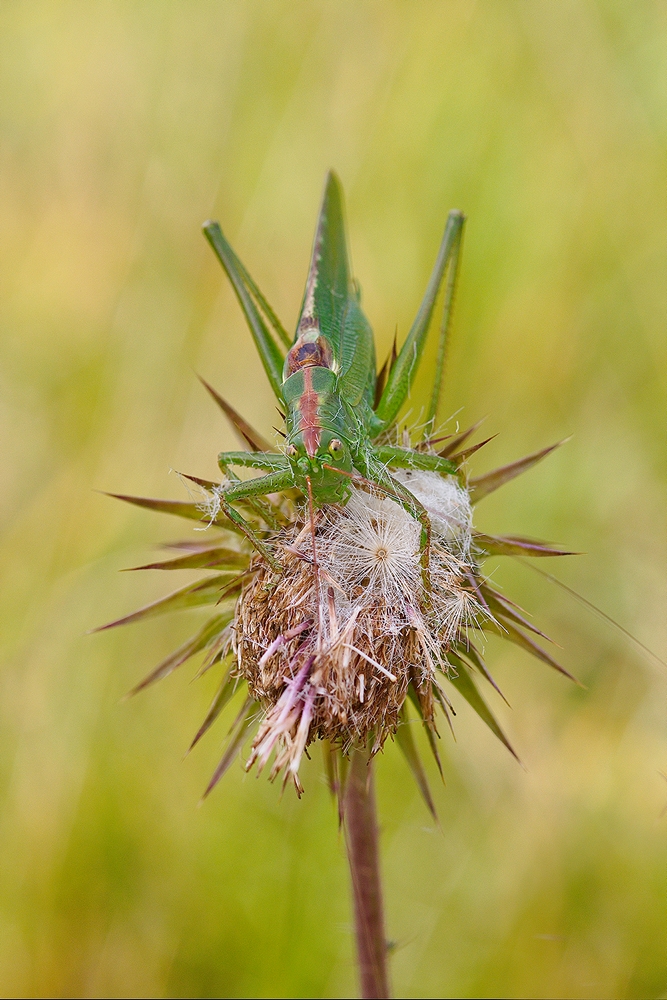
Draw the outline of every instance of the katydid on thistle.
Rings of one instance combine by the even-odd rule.
[[[437,415],[464,221],[461,211],[450,211],[438,255],[425,295],[406,339],[390,367],[377,376],[373,332],[361,308],[359,291],[350,274],[341,186],[333,171],[327,176],[302,306],[293,341],[215,222],[206,222],[203,230],[233,286],[286,423],[285,453],[258,450],[221,452],[218,462],[228,481],[218,495],[223,509],[275,569],[278,561],[233,504],[296,487],[308,498],[313,522],[313,509],[328,504],[345,504],[354,484],[381,493],[401,505],[421,526],[420,554],[425,586],[429,588],[430,519],[425,508],[402,482],[392,475],[392,469],[418,469],[456,475],[457,465],[427,446]],[[440,326],[435,379],[425,422],[425,451],[386,443],[387,433],[408,396],[422,357],[435,306],[444,283],[444,303]],[[244,466],[266,473],[260,477],[240,482],[231,469]]]

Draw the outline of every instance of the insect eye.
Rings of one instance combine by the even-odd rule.
[[[291,444],[286,447],[286,453],[288,457],[296,457],[297,453],[297,448]]]
[[[330,443],[329,448],[330,454],[335,458],[340,457],[343,451],[343,445],[341,441],[337,439],[333,439]]]

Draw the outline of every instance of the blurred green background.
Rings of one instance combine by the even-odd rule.
[[[188,526],[110,501],[95,489],[183,498],[173,468],[212,478],[217,452],[234,441],[193,374],[199,371],[266,434],[276,421],[273,399],[233,296],[199,228],[214,215],[288,326],[296,321],[325,170],[334,165],[345,184],[354,265],[383,358],[396,327],[404,337],[422,294],[449,207],[469,213],[444,411],[463,424],[487,415],[485,430],[501,435],[474,461],[480,472],[571,434],[572,440],[541,466],[484,502],[476,515],[483,530],[544,536],[587,554],[549,567],[665,657],[665,536],[667,7],[662,2],[343,2],[263,0],[220,2],[30,2],[0,5],[0,420],[1,516],[0,991],[2,995],[84,997],[353,996],[356,991],[345,858],[317,752],[305,769],[303,801],[235,768],[201,809],[196,804],[221,751],[225,719],[184,762],[182,756],[212,697],[213,676],[191,685],[191,667],[127,704],[121,696],[192,629],[198,612],[89,637],[85,631],[168,591],[174,580],[116,571],[147,559],[158,540],[187,536]],[[523,771],[463,705],[456,720],[456,742],[443,731],[446,788],[433,780],[442,829],[432,824],[395,746],[387,747],[378,775],[393,983],[400,997],[655,997],[667,995],[667,693],[665,672],[552,586],[520,565],[488,567],[563,647],[560,658],[587,686],[579,689],[512,647],[489,641],[488,657],[513,709],[492,700],[524,763]]]

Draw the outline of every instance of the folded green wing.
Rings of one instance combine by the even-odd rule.
[[[351,281],[341,187],[339,180],[333,172],[328,173],[317,226],[304,297],[295,339],[310,329],[317,328],[330,343],[338,372],[340,392],[347,402],[356,407],[364,396],[370,404],[373,400],[375,384],[375,360],[373,334],[369,324],[360,307],[358,293]]]

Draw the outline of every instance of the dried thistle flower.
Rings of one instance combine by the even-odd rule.
[[[437,473],[404,471],[401,477],[429,512],[433,531],[430,569],[432,590],[425,595],[419,561],[419,525],[395,501],[355,488],[346,506],[329,506],[314,527],[318,571],[313,572],[310,525],[296,520],[283,543],[285,572],[274,585],[272,571],[258,558],[255,578],[242,595],[237,608],[234,643],[239,672],[266,713],[253,745],[248,765],[264,766],[273,748],[278,747],[271,775],[285,767],[295,781],[305,745],[315,738],[326,739],[346,752],[352,744],[365,742],[372,733],[374,753],[395,730],[411,683],[418,695],[425,723],[435,732],[434,696],[446,710],[448,703],[437,676],[451,671],[445,655],[473,621],[479,625],[489,613],[471,589],[471,509],[468,493],[451,477],[443,479]]]

